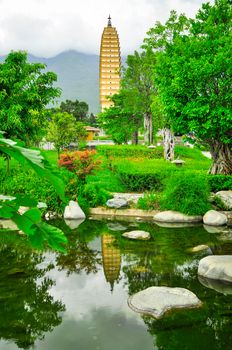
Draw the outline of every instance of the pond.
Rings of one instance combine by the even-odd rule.
[[[197,277],[198,260],[209,254],[232,254],[232,232],[226,227],[223,232],[206,231],[203,226],[167,228],[150,223],[87,220],[72,230],[62,221],[52,222],[65,231],[69,241],[66,254],[47,250],[39,252],[31,248],[27,240],[10,233],[2,233],[0,240],[0,346],[1,350],[27,349],[112,350],[141,350],[163,349],[167,350],[232,349],[232,286],[216,284],[206,286]],[[150,286],[165,286],[186,288],[194,292],[203,303],[203,308],[174,312],[157,321],[150,317],[135,313],[127,305],[128,296]],[[127,230],[142,229],[150,232],[152,237],[151,241],[129,241],[120,235]],[[202,244],[208,245],[210,249],[197,253],[190,253],[191,248]]]

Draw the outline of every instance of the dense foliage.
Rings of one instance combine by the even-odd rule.
[[[45,240],[53,249],[64,250],[63,245],[67,241],[61,230],[57,229],[57,228],[47,224],[41,220],[41,211],[37,208],[38,202],[33,198],[28,196],[28,192],[25,196],[13,192],[13,196],[9,196],[8,193],[0,194],[0,217],[4,218],[11,219],[23,233],[27,235],[34,246],[38,248],[42,248]],[[64,189],[64,185],[62,180],[40,153],[39,151],[31,150],[20,147],[13,141],[9,139],[5,139],[0,133],[0,151],[12,157],[22,164],[22,166],[27,166],[34,170],[41,178],[46,178],[54,188],[61,199],[65,201]],[[20,206],[30,207],[21,215],[19,211]]]
[[[52,101],[56,97],[60,96],[60,90],[53,85],[57,78],[55,73],[51,72],[43,72],[45,65],[38,63],[28,63],[26,52],[12,52],[6,57],[5,62],[0,64],[0,120],[1,130],[5,132],[5,137],[22,140],[28,145],[35,141],[40,140],[43,134],[43,130],[46,126],[47,118],[46,105]]]
[[[171,210],[178,211],[185,214],[190,215],[204,215],[211,207],[208,201],[209,195],[209,187],[207,181],[206,175],[199,174],[191,172],[187,172],[183,171],[172,175],[167,181],[163,195],[161,198],[160,203],[161,209],[166,210]]]
[[[232,107],[231,103],[232,93],[232,34],[231,30],[232,16],[232,2],[225,0],[216,0],[214,5],[204,4],[197,14],[195,19],[189,19],[182,15],[178,16],[174,10],[165,25],[158,23],[148,32],[148,36],[145,40],[147,49],[153,49],[156,53],[156,62],[154,79],[158,88],[159,97],[165,108],[166,113],[175,131],[183,133],[193,132],[194,137],[205,142],[209,147],[214,161],[210,173],[232,174]]]
[[[61,113],[60,111],[56,113],[52,114],[51,121],[49,121],[47,131],[46,140],[54,143],[54,146],[58,153],[59,154],[61,150],[67,148],[71,142],[76,143],[85,140],[87,136],[87,132],[82,122],[77,122],[73,115],[69,114],[66,112]]]

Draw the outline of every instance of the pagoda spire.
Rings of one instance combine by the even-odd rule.
[[[108,27],[111,27],[112,25],[111,20],[111,16],[109,14],[108,21]]]

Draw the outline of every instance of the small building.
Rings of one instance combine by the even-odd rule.
[[[98,136],[100,132],[100,129],[95,127],[89,126],[85,126],[85,128],[88,133],[86,140],[87,141],[92,141],[94,137],[94,136]]]

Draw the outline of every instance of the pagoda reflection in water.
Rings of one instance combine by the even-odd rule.
[[[103,235],[102,235],[101,239],[102,251],[102,256],[103,266],[105,278],[108,283],[110,283],[111,289],[112,292],[113,290],[115,281],[118,281],[120,275],[121,263],[121,259],[120,250],[115,245],[116,239],[113,235],[107,234]]]

